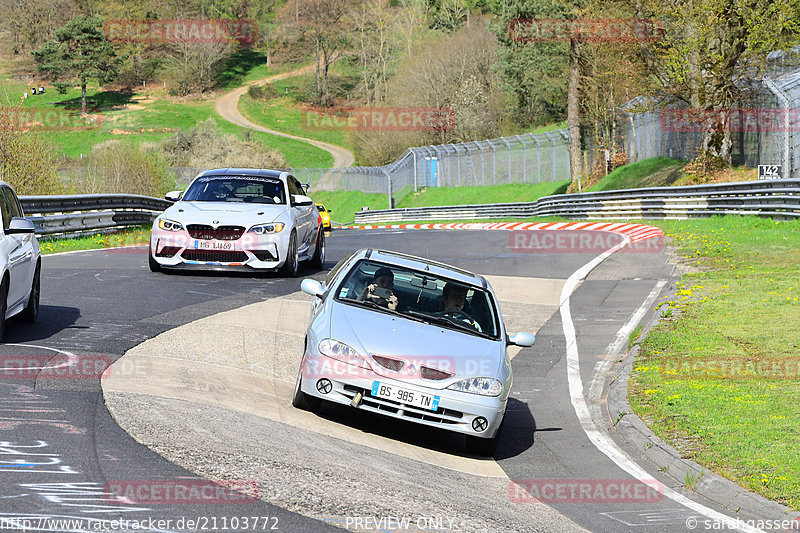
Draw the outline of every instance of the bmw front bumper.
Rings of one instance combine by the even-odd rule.
[[[187,231],[168,231],[155,228],[151,231],[150,252],[155,261],[163,268],[203,268],[232,270],[251,269],[273,271],[281,268],[287,259],[290,234],[286,227],[282,232],[263,235],[245,232],[236,240],[205,240],[192,238]]]

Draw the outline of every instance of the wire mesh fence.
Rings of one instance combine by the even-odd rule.
[[[567,130],[558,130],[550,132],[518,135],[510,137],[461,143],[410,148],[404,155],[391,164],[380,167],[355,167],[343,169],[295,168],[295,174],[301,181],[305,178],[311,184],[312,190],[357,190],[362,192],[388,194],[396,204],[407,195],[425,187],[464,187],[519,183],[539,183],[567,180],[570,176]]]
[[[767,67],[765,77],[738,84],[742,97],[731,109],[726,111],[722,123],[730,135],[731,163],[753,167],[760,165],[780,165],[782,178],[800,178],[800,63],[800,47],[787,52],[776,53]],[[721,112],[689,109],[686,105],[675,103],[664,105],[656,101],[639,98],[626,103],[621,123],[623,134],[623,148],[631,162],[658,156],[690,160],[698,156],[713,123],[712,114]]]

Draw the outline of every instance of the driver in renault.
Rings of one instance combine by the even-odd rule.
[[[443,310],[437,315],[446,317],[453,321],[467,324],[475,328],[478,332],[482,332],[480,325],[466,312],[463,309],[466,301],[467,287],[448,282],[443,289]]]

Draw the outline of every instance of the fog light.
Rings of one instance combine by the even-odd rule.
[[[481,432],[485,431],[488,427],[488,420],[481,416],[475,418],[472,422],[472,428],[477,432]]]
[[[323,378],[316,382],[316,390],[322,394],[327,394],[331,392],[332,388],[332,384],[330,380]]]

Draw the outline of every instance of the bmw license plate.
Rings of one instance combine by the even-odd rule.
[[[372,386],[371,395],[378,398],[382,398],[417,407],[434,411],[438,408],[440,397],[426,394],[415,391],[411,391],[388,384],[375,381]]]
[[[195,240],[194,245],[194,249],[213,250],[234,250],[234,243],[230,241],[204,240]]]

